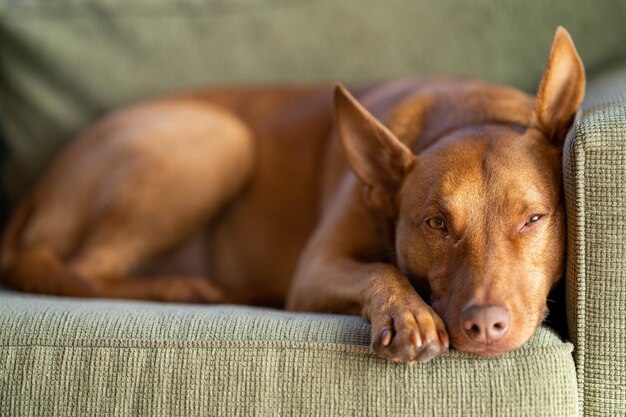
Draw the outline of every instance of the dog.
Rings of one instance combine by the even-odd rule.
[[[536,98],[512,88],[466,79],[444,78],[408,79],[348,89],[342,85],[226,89],[173,94],[113,112],[78,135],[16,209],[3,234],[1,266],[3,281],[17,290],[66,296],[127,298],[176,302],[237,303],[286,306],[288,310],[361,314],[372,326],[372,347],[380,357],[411,364],[431,360],[450,348],[488,357],[516,349],[530,338],[545,316],[547,295],[564,273],[565,221],[561,175],[562,145],[584,96],[585,78],[583,66],[567,30],[558,27]]]

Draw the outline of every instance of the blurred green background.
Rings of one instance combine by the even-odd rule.
[[[5,199],[13,201],[24,192],[59,148],[72,134],[112,107],[173,90],[228,84],[286,83],[337,80],[359,82],[426,74],[459,74],[514,85],[533,93],[540,78],[556,25],[563,25],[571,32],[590,76],[626,59],[626,1],[540,1],[484,0],[462,1],[440,0],[418,1],[392,0],[67,0],[0,0],[0,120],[4,133],[5,147],[2,179]]]

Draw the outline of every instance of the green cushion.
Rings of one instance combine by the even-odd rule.
[[[424,74],[464,74],[507,83],[535,92],[557,24],[570,29],[590,74],[624,56],[626,2],[590,2],[586,0],[476,0],[464,2],[453,0],[408,1],[404,0],[227,0],[0,0],[0,116],[12,157],[2,175],[12,197],[18,196],[34,180],[53,152],[75,132],[97,116],[116,105],[176,89],[218,84],[331,80],[356,81]]]
[[[577,416],[577,391],[571,344],[561,342],[554,333],[542,327],[531,341],[517,351],[495,359],[481,359],[457,352],[451,352],[431,363],[412,366],[397,364],[376,357],[368,346],[369,326],[359,317],[317,314],[297,314],[265,309],[225,306],[202,306],[97,300],[90,301],[0,292],[0,416],[30,416],[143,415],[147,416],[322,415],[510,416]]]
[[[575,341],[577,369],[584,416],[626,416],[626,66],[596,80],[589,86],[585,102],[566,146],[564,161],[565,187],[568,212],[568,266],[567,271],[568,317],[571,337]]]

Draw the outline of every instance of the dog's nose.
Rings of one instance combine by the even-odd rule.
[[[508,332],[510,321],[510,314],[509,310],[503,307],[494,305],[470,305],[462,312],[462,325],[465,332],[472,340],[479,343],[488,344],[496,341],[502,338]]]

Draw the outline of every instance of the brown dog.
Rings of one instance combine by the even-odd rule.
[[[2,256],[3,278],[10,286],[25,291],[74,296],[133,298],[153,300],[269,304],[286,300],[287,309],[361,314],[372,323],[372,345],[380,356],[408,362],[429,360],[446,350],[450,341],[458,349],[484,355],[503,353],[524,344],[543,319],[548,291],[562,275],[564,260],[564,214],[561,184],[561,152],[563,140],[584,95],[584,69],[567,32],[559,27],[536,99],[510,88],[466,80],[434,79],[393,82],[354,90],[362,105],[341,85],[334,90],[336,140],[329,87],[242,89],[191,93],[154,100],[109,115],[82,134],[62,153],[36,188],[18,208],[4,234]],[[421,297],[432,298],[432,308]]]

